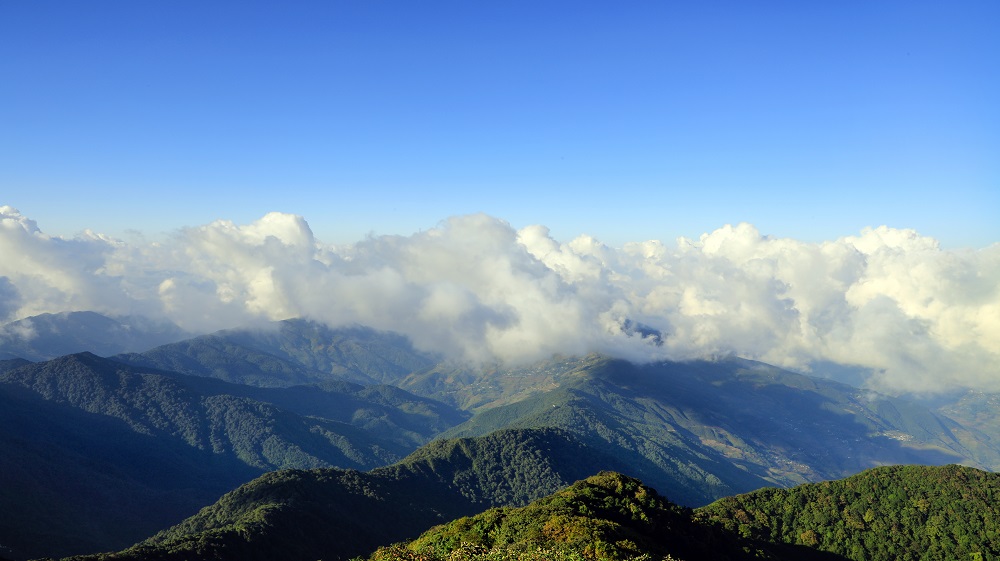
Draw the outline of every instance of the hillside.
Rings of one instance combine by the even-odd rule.
[[[465,418],[461,413],[397,389],[340,383],[324,387],[273,389],[239,386],[216,380],[132,367],[84,352],[41,363],[7,360],[0,376],[0,415],[5,429],[0,437],[0,539],[10,557],[57,555],[121,548],[182,519],[227,491],[265,471],[284,468],[338,467],[367,469],[395,462],[445,427]]]
[[[174,440],[155,440],[115,418],[92,413],[62,403],[46,400],[30,390],[7,384],[0,384],[0,519],[0,556],[18,559],[121,548],[179,520],[216,499],[222,492],[258,475],[260,470],[252,468],[232,455],[217,455]]]
[[[220,503],[143,545],[143,555],[186,555],[208,543],[230,547],[246,537],[248,550],[283,554],[244,533],[259,523],[305,527],[326,507],[308,502],[301,513],[269,488],[341,487],[327,498],[353,507],[330,515],[330,522],[374,507],[402,500],[416,515],[393,519],[401,540],[451,516],[465,516],[496,505],[519,505],[603,469],[634,475],[675,503],[689,508],[768,486],[784,487],[845,477],[881,464],[963,464],[996,469],[1000,460],[989,396],[969,395],[945,415],[918,404],[736,358],[637,365],[599,355],[560,357],[516,367],[497,365],[479,368],[435,362],[397,335],[362,328],[330,329],[305,320],[286,320],[265,329],[229,330],[105,360],[86,352],[34,364],[21,359],[0,360],[0,402],[9,431],[0,438],[5,485],[0,502],[26,514],[0,516],[1,556],[56,555],[122,548],[180,520],[266,470],[339,467],[341,471],[296,472],[260,482],[252,491],[272,498],[265,509]],[[368,536],[349,519],[350,537],[366,547],[384,545],[382,534]],[[529,443],[514,443],[511,433],[530,439]]]
[[[416,558],[426,561],[518,559],[528,561],[638,560],[643,559],[731,561],[755,559],[836,560],[834,556],[822,555],[802,546],[777,546],[745,539],[733,532],[708,524],[700,524],[692,518],[692,511],[669,502],[637,480],[614,472],[602,472],[521,508],[505,507],[492,509],[477,515],[456,520],[429,530],[411,542],[383,547],[370,556],[370,561],[391,561]]]
[[[939,406],[937,411],[943,415],[958,422],[970,430],[983,436],[979,440],[987,443],[1000,442],[1000,393],[976,391],[968,391],[946,400],[944,404]],[[996,470],[1000,469],[999,465],[988,465],[990,469]],[[975,449],[980,450],[983,446]]]
[[[556,375],[544,374],[543,382],[552,389],[538,389],[522,401],[479,410],[477,416],[447,432],[447,436],[480,436],[502,427],[557,427],[573,433],[592,447],[628,462],[634,474],[682,505],[698,506],[726,496],[770,485],[786,486],[847,476],[877,465],[903,463],[942,464],[961,461],[979,465],[998,466],[998,453],[994,445],[956,423],[918,405],[866,392],[835,382],[811,378],[758,363],[738,359],[640,365],[599,357],[578,361],[577,367]]]
[[[799,486],[792,489],[766,489],[721,500],[700,510],[697,515],[700,522],[712,524],[750,538],[769,542],[804,545],[859,561],[989,559],[1000,559],[1000,515],[996,507],[1000,494],[1000,475],[957,465],[940,467],[916,466],[892,466],[876,468],[845,479]]]
[[[557,357],[519,366],[485,365],[475,368],[462,364],[443,362],[411,373],[395,382],[397,386],[413,393],[451,404],[464,410],[474,412],[514,403],[558,387],[568,373],[584,370],[593,364],[603,361],[607,358],[597,354],[583,357]]]
[[[373,560],[404,557],[400,554],[405,550],[444,561],[459,551],[473,557],[490,552],[503,552],[511,557],[546,550],[548,556],[566,558],[574,551],[585,558],[624,559],[650,554],[660,558],[670,555],[680,558],[691,558],[695,552],[700,558],[712,552],[720,560],[745,558],[725,554],[721,543],[712,544],[712,537],[691,524],[691,511],[666,501],[639,481],[614,472],[603,472],[522,507],[501,507],[435,527],[404,546],[382,548],[372,556]]]
[[[782,489],[770,488],[727,498],[694,511],[673,505],[634,479],[616,473],[602,473],[521,508],[498,508],[433,528],[408,543],[383,547],[369,558],[373,561],[419,558],[423,561],[517,559],[534,561],[655,559],[708,560],[733,559],[899,561],[915,560],[996,559],[1000,553],[1000,527],[995,501],[1000,491],[1000,475],[955,465],[939,467],[897,466],[874,468],[849,478]]]
[[[268,474],[235,490],[187,521],[123,552],[105,556],[75,557],[73,561],[211,559],[215,560],[312,559],[345,559],[364,553],[373,561],[412,559],[427,561],[518,559],[556,561],[665,559],[682,560],[770,559],[775,560],[916,560],[995,559],[1000,553],[1000,524],[994,504],[1000,490],[1000,475],[960,466],[898,466],[875,468],[845,479],[781,489],[770,488],[726,498],[696,510],[675,505],[636,479],[608,471],[549,492],[521,507],[488,508],[488,500],[475,500],[463,491],[477,488],[457,483],[476,471],[477,459],[489,456],[511,467],[527,464],[516,460],[520,453],[553,446],[570,453],[577,444],[556,431],[513,431],[481,439],[447,442],[441,450],[472,452],[446,457],[438,453],[367,473],[339,470],[284,471]],[[487,486],[478,490],[481,499],[491,494]]]
[[[390,384],[414,371],[429,367],[435,363],[434,358],[416,351],[403,336],[360,327],[334,329],[302,319],[290,319],[257,329],[232,329],[162,346],[139,353],[127,353],[113,358],[130,364],[216,378],[244,384],[272,387],[345,380],[366,384]]]
[[[557,430],[502,431],[482,438],[434,442],[395,465],[364,472],[332,469],[278,471],[269,473],[223,496],[219,501],[180,524],[113,556],[117,560],[179,560],[184,559],[283,560],[345,559],[366,554],[383,545],[414,537],[431,526],[500,505],[524,505],[587,475],[593,462],[600,463],[608,460],[596,459],[576,440]],[[93,556],[73,558],[95,560],[113,557]]]
[[[4,359],[0,360],[0,374],[27,365],[32,363],[26,359],[16,358],[11,358],[9,359]]]
[[[246,381],[256,385],[279,386],[346,375],[370,384],[377,378],[411,392],[478,415],[442,436],[481,436],[506,427],[552,426],[571,431],[608,454],[629,459],[634,473],[681,503],[694,506],[725,496],[769,485],[785,486],[846,476],[874,466],[895,463],[945,464],[954,461],[987,468],[1000,468],[1000,440],[975,427],[968,427],[918,404],[736,358],[713,361],[668,362],[635,365],[601,356],[558,357],[519,367],[487,366],[476,368],[450,363],[432,363],[430,357],[416,353],[401,336],[359,328],[332,330],[304,320],[286,320],[268,331],[233,330],[162,347],[142,354],[121,357],[134,363],[174,369],[193,374]]]

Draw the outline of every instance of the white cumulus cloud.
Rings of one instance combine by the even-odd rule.
[[[551,356],[601,352],[636,360],[683,359],[732,353],[799,370],[827,362],[872,369],[871,384],[881,390],[934,391],[960,386],[1000,390],[1000,244],[977,250],[949,251],[914,231],[880,227],[821,244],[764,236],[750,224],[726,225],[697,239],[637,242],[615,249],[589,236],[559,242],[541,225],[516,230],[503,221],[486,215],[456,216],[413,236],[378,236],[340,247],[322,244],[302,217],[273,212],[245,226],[223,221],[182,229],[166,242],[130,244],[89,232],[71,239],[50,236],[12,207],[0,207],[0,321],[46,312],[90,310],[114,314],[135,313],[167,318],[190,330],[208,331],[265,320],[304,316],[336,326],[358,324],[407,334],[418,347],[458,359],[527,361]],[[658,330],[663,338],[648,336],[636,325]]]

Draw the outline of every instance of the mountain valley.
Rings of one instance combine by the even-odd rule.
[[[122,550],[115,559],[352,558],[418,535],[429,527],[497,507],[522,507],[600,472],[626,473],[652,488],[682,511],[768,488],[788,488],[851,477],[877,466],[962,464],[989,471],[1000,467],[1000,427],[989,395],[970,393],[936,408],[739,358],[636,364],[600,355],[557,357],[527,365],[465,366],[416,350],[401,336],[360,327],[335,329],[297,318],[266,327],[235,329],[142,348],[102,347],[108,359],[84,351],[48,358],[43,351],[61,348],[50,340],[0,342],[0,412],[4,428],[0,450],[0,556],[18,560]],[[63,314],[36,323],[79,342],[100,316]],[[719,522],[730,543],[740,543],[741,527]],[[655,554],[699,555],[692,549],[654,549]]]

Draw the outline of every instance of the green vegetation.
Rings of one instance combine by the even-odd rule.
[[[1000,495],[1000,475],[954,465],[942,467],[903,466],[876,468],[846,479],[782,489],[770,488],[728,498],[696,510],[673,504],[637,480],[606,471],[516,508],[495,503],[538,473],[521,473],[543,451],[554,451],[556,457],[569,457],[580,451],[580,444],[560,430],[503,431],[483,438],[434,443],[398,464],[366,473],[349,470],[294,470],[269,473],[233,491],[183,523],[117,554],[71,558],[75,561],[216,559],[222,561],[341,559],[370,554],[370,561],[405,559],[427,561],[557,559],[579,561],[601,561],[671,559],[880,560],[995,559],[1000,553],[1000,525],[994,504]],[[550,475],[548,484],[534,488],[534,494],[564,478],[568,471],[549,466],[541,471]]]
[[[766,489],[721,500],[700,510],[697,519],[753,539],[777,543],[800,544],[856,560],[919,560],[1000,559],[1000,514],[996,506],[1000,496],[1000,475],[956,465],[942,467],[898,466],[876,468],[842,480],[803,485],[790,489]]]
[[[117,354],[114,359],[135,366],[219,379],[234,383],[268,387],[279,387],[320,382],[327,378],[320,373],[314,372],[300,365],[260,351],[233,343],[216,335],[208,335],[166,345],[141,353]]]
[[[367,469],[395,462],[441,430],[465,418],[452,409],[394,388],[333,382],[322,387],[252,388],[210,379],[133,367],[84,352],[41,363],[4,360],[0,378],[0,521],[0,544],[18,558],[120,549],[185,518],[231,489],[271,469],[337,467]]]
[[[300,319],[289,319],[264,329],[234,329],[162,346],[145,352],[119,355],[115,359],[134,365],[220,379],[253,386],[278,387],[334,381],[353,381],[365,384],[392,384],[410,373],[434,365],[433,358],[417,351],[402,336],[361,327],[332,329],[321,324]]]
[[[993,443],[1000,442],[1000,394],[977,391],[968,391],[938,409],[941,414],[959,423],[962,429],[955,432],[970,451],[973,459],[982,465],[994,470],[1000,469],[1000,461],[996,460],[996,447]]]
[[[5,548],[0,555],[17,559],[47,555],[67,555],[80,552],[120,549],[168,525],[174,524],[217,498],[221,493],[261,473],[230,455],[215,455],[174,440],[155,439],[135,431],[120,420],[41,398],[38,394],[14,385],[0,384],[0,500],[0,544]]]
[[[483,438],[434,443],[397,464],[366,472],[324,469],[306,471],[290,470],[268,473],[234,490],[186,521],[112,557],[107,555],[73,558],[97,560],[111,559],[124,560],[238,559],[247,561],[277,559],[293,560],[342,559],[371,552],[379,546],[414,537],[431,526],[502,504],[523,504],[553,492],[586,475],[582,445],[558,430],[502,431]]]
[[[736,541],[722,537],[692,523],[690,510],[671,504],[637,480],[613,472],[603,472],[522,508],[496,508],[475,516],[462,518],[430,530],[408,544],[382,548],[371,556],[372,561],[400,559],[411,553],[423,560],[480,559],[524,559],[541,558],[539,551],[560,559],[597,560],[617,560],[678,558],[699,559],[709,555],[718,560],[750,558]]]
[[[553,359],[518,368],[469,369],[453,364],[436,364],[398,336],[361,328],[332,330],[304,320],[289,320],[264,330],[233,330],[120,357],[131,365],[82,353],[42,363],[0,360],[0,554],[11,558],[119,549],[164,527],[173,526],[118,556],[123,559],[331,559],[365,554],[394,541],[415,538],[430,526],[500,506],[492,533],[539,536],[535,517],[577,541],[475,541],[466,533],[446,555],[490,559],[552,555],[566,559],[683,556],[676,543],[704,543],[703,532],[712,532],[711,544],[738,543],[740,552],[788,559],[890,554],[867,546],[872,537],[850,538],[851,552],[816,549],[850,534],[808,498],[801,517],[815,528],[783,523],[790,533],[770,535],[775,523],[747,523],[748,510],[695,514],[665,502],[664,512],[688,512],[671,530],[674,542],[646,541],[642,521],[619,519],[590,505],[587,490],[523,511],[511,511],[601,470],[632,474],[680,505],[692,507],[766,486],[782,487],[850,475],[877,464],[967,464],[1000,467],[1000,448],[986,435],[995,433],[994,397],[969,396],[946,417],[914,404],[741,359],[636,365],[595,355]],[[952,544],[974,544],[969,532],[988,532],[992,519],[967,533],[926,518],[940,544],[921,548],[935,555]],[[443,557],[445,552],[394,548],[381,554]],[[592,513],[571,516],[563,510],[571,503]],[[247,483],[195,515],[190,514],[242,483]],[[860,515],[866,529],[877,528],[865,509]],[[892,554],[906,555],[904,536]],[[620,507],[636,497],[607,499]],[[969,556],[993,550],[968,546]],[[762,506],[752,520],[769,520]],[[609,545],[588,549],[582,544],[596,541]]]
[[[414,540],[379,548],[366,561],[627,561],[732,560],[843,561],[842,557],[799,545],[775,544],[746,538],[714,524],[704,524],[688,509],[671,503],[635,479],[614,472],[603,472],[521,508],[498,508],[432,528]]]
[[[536,395],[550,391],[560,385],[565,377],[575,372],[584,372],[605,362],[608,358],[597,355],[590,355],[583,357],[558,357],[548,360],[544,360],[522,367],[483,366],[476,369],[450,363],[441,363],[412,373],[397,381],[396,385],[411,392],[451,404],[464,410],[476,412],[516,403]]]
[[[943,467],[903,466],[876,468],[842,480],[803,485],[790,489],[767,489],[727,498],[695,511],[673,505],[633,479],[614,473],[600,474],[522,508],[499,508],[433,528],[414,540],[380,548],[368,561],[420,560],[425,561],[562,559],[577,561],[657,559],[720,559],[855,560],[860,561],[1000,559],[1000,517],[994,504],[1000,496],[1000,475],[951,464]]]
[[[983,442],[975,455],[966,445],[968,434],[957,423],[911,403],[867,393],[838,383],[806,377],[758,363],[738,359],[640,365],[593,356],[558,375],[542,374],[539,384],[556,383],[556,388],[537,392],[519,402],[482,409],[472,419],[446,432],[445,436],[479,436],[504,427],[556,427],[575,434],[590,447],[621,460],[625,467],[604,467],[633,474],[681,504],[697,507],[722,497],[767,486],[785,486],[847,476],[876,465],[910,463],[935,464],[982,459],[985,466],[998,457],[995,445]]]
[[[26,359],[16,358],[11,358],[9,359],[0,360],[0,374],[18,368],[32,363]]]
[[[232,455],[251,467],[263,470],[297,467],[340,467],[369,468],[390,463],[409,450],[404,447],[378,441],[347,423],[298,415],[240,394],[247,394],[244,389],[227,384],[162,372],[144,371],[86,353],[81,353],[12,370],[0,375],[0,382],[24,388],[47,400],[68,405],[80,410],[117,419],[138,433],[184,443],[191,447],[218,455]]]

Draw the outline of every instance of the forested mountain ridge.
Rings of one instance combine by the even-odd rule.
[[[565,559],[575,552],[587,559],[626,559],[646,555],[688,559],[697,553],[701,559],[709,555],[720,560],[753,558],[739,549],[691,523],[691,510],[670,503],[636,479],[612,472],[601,472],[522,507],[500,507],[434,527],[406,544],[381,548],[369,558],[373,560],[403,559],[409,551],[425,558],[443,561],[458,555],[468,558],[486,558],[487,551],[513,558],[543,550],[546,558]]]
[[[636,479],[615,472],[602,472],[523,507],[501,507],[435,527],[408,543],[382,547],[369,557],[369,561],[395,561],[415,558],[424,561],[490,561],[498,559],[517,559],[525,561],[638,560],[654,559],[731,561],[757,559],[818,560],[836,561],[841,558],[799,546],[757,542],[717,525],[698,523],[690,509],[675,505]]]
[[[371,552],[379,546],[414,537],[433,525],[503,504],[525,504],[586,476],[594,467],[614,460],[595,456],[582,444],[560,430],[544,429],[501,431],[482,438],[434,442],[396,464],[366,472],[330,469],[280,471],[269,473],[234,490],[184,522],[112,557],[103,555],[78,557],[72,559],[161,560],[201,559],[268,560],[346,559]]]
[[[435,437],[448,438],[420,449],[392,468],[420,471],[402,478],[414,483],[430,475],[437,483],[426,489],[462,497],[457,504],[473,507],[519,504],[543,490],[607,469],[636,476],[675,503],[692,507],[748,490],[844,477],[875,465],[894,463],[960,463],[991,468],[1000,466],[997,439],[990,439],[990,397],[966,397],[976,413],[960,422],[916,404],[742,359],[634,364],[604,356],[556,357],[528,365],[479,367],[443,362],[414,350],[402,336],[361,328],[331,329],[303,320],[288,320],[264,329],[230,330],[108,360],[84,353],[35,364],[17,358],[0,362],[0,416],[9,430],[0,436],[1,477],[0,500],[16,506],[37,490],[26,515],[0,515],[0,555],[23,559],[25,548],[14,555],[1,546],[42,544],[46,556],[122,547],[176,522],[267,469],[332,466],[365,470],[396,460]],[[493,440],[520,452],[478,448],[479,438],[510,428],[559,434],[573,445],[512,447],[510,437]],[[422,492],[393,490],[389,495],[412,497],[408,505],[423,504]],[[196,533],[203,538],[222,529],[208,524]],[[525,461],[496,460],[513,454]]]
[[[429,367],[436,362],[435,358],[414,349],[407,339],[397,334],[381,332],[360,326],[335,329],[302,319],[289,319],[264,327],[226,330],[155,348],[139,353],[127,353],[113,358],[130,364],[216,378],[251,385],[276,387],[320,382],[346,380],[367,384],[391,384],[414,371]]]
[[[892,466],[875,468],[844,479],[800,485],[789,489],[768,488],[730,497],[694,511],[673,505],[635,480],[619,474],[602,473],[522,508],[498,508],[431,529],[409,543],[383,548],[370,557],[371,561],[384,561],[416,557],[424,561],[447,561],[457,555],[467,561],[483,561],[500,558],[558,561],[584,559],[620,560],[658,558],[693,560],[757,559],[794,560],[915,561],[986,560],[1000,558],[1000,518],[995,501],[1000,498],[1000,475],[962,466]]]
[[[806,377],[763,364],[738,359],[638,365],[602,357],[554,377],[556,387],[511,404],[482,410],[467,422],[446,432],[444,436],[477,436],[504,427],[558,427],[575,434],[592,447],[629,461],[635,475],[682,504],[696,506],[726,496],[770,485],[788,486],[806,482],[843,477],[874,466],[892,463],[942,464],[961,461],[983,466],[998,465],[998,453],[994,445],[954,422],[918,405],[866,392],[835,382]]]
[[[214,380],[134,367],[87,353],[80,353],[7,371],[0,376],[0,382],[25,387],[45,399],[67,404],[85,411],[118,418],[138,433],[176,438],[195,448],[234,454],[249,465],[262,469],[290,467],[289,462],[299,462],[298,467],[320,467],[325,464],[349,467],[376,467],[398,459],[416,447],[380,442],[365,436],[366,444],[341,448],[342,437],[359,438],[364,435],[348,422],[296,414],[295,409],[314,409],[352,419],[363,407],[388,412],[391,406],[382,406],[375,400],[365,402],[358,398],[365,388],[348,386],[356,395],[338,394],[315,387],[291,390],[258,390]],[[277,429],[302,432],[302,444],[281,444]],[[426,416],[434,415],[436,409],[424,399],[413,397],[414,405],[427,407]],[[425,421],[426,439],[439,427]],[[289,410],[275,407],[274,402],[288,402]],[[353,405],[359,409],[337,411],[338,406]],[[457,419],[462,415],[440,408]],[[312,456],[311,465],[299,463]],[[298,460],[287,459],[288,454],[299,456]]]
[[[957,396],[953,397],[937,409],[943,415],[958,422],[969,430],[985,436],[982,440],[987,444],[973,449],[978,453],[984,448],[989,449],[989,443],[1000,442],[1000,393],[976,391],[966,391]],[[1000,470],[1000,465],[987,465],[994,470]],[[970,443],[970,448],[974,447]]]
[[[752,539],[776,543],[800,544],[858,561],[989,559],[1000,559],[1000,510],[996,507],[1000,496],[1000,475],[954,464],[940,467],[910,465],[878,467],[844,479],[803,485],[788,489],[770,488],[723,499],[699,510],[697,516],[700,521],[717,525]]]
[[[261,473],[232,455],[218,455],[192,447],[178,439],[159,439],[137,432],[119,419],[43,398],[37,393],[19,385],[0,383],[0,496],[0,556],[18,559],[121,548],[177,521],[218,497],[221,493]]]
[[[982,430],[986,425],[965,426],[920,405],[830,381],[797,374],[760,363],[735,358],[710,361],[669,362],[635,365],[598,355],[582,357],[558,357],[519,367],[480,366],[432,362],[433,357],[416,352],[402,336],[360,328],[330,329],[306,320],[285,320],[269,330],[232,330],[119,358],[143,364],[225,379],[240,379],[258,385],[281,385],[347,376],[370,384],[376,377],[408,391],[484,415],[443,436],[481,435],[506,426],[555,426],[586,433],[611,446],[623,441],[625,450],[613,450],[635,458],[638,476],[663,489],[679,489],[675,496],[685,504],[703,504],[719,497],[769,484],[787,485],[840,477],[883,463],[966,463],[987,468],[1000,468],[1000,435]],[[571,402],[576,408],[554,411]],[[665,471],[668,477],[660,480],[657,471]],[[693,488],[686,497],[683,487]]]
[[[445,427],[465,418],[460,412],[394,388],[330,382],[326,387],[254,388],[216,380],[134,367],[85,352],[44,362],[6,361],[0,373],[0,417],[4,427],[0,443],[0,544],[11,549],[9,556],[51,555],[120,548],[182,519],[228,490],[268,470],[292,467],[339,467],[368,469],[397,461]]]
[[[525,365],[509,366],[498,364],[473,367],[463,364],[444,362],[416,371],[397,381],[395,385],[411,392],[451,404],[467,411],[476,412],[516,403],[558,387],[563,379],[574,372],[585,372],[608,357],[592,354],[581,357],[558,356]]]
[[[26,359],[18,358],[12,358],[10,359],[6,359],[0,360],[0,373],[3,373],[32,363]]]
[[[897,466],[874,468],[845,479],[800,485],[790,489],[768,488],[727,498],[694,510],[674,504],[640,481],[622,474],[605,472],[553,490],[521,507],[488,508],[487,502],[470,500],[455,483],[464,478],[443,473],[466,474],[469,468],[453,470],[455,458],[432,455],[367,473],[329,469],[271,472],[239,488],[185,522],[127,550],[114,554],[70,558],[74,561],[213,559],[219,561],[342,559],[369,554],[371,561],[410,559],[430,561],[517,559],[557,561],[665,559],[693,561],[750,559],[840,561],[995,559],[1000,555],[1000,525],[995,502],[1000,495],[1000,475],[962,466]],[[519,442],[574,447],[573,439],[557,431],[506,431],[485,438],[452,442],[441,450],[531,450]],[[472,467],[477,457],[460,455]]]

